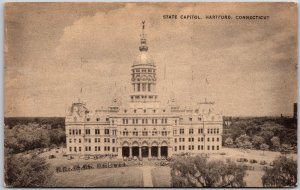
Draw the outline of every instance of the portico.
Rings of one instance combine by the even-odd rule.
[[[139,143],[135,141],[135,142],[132,143],[124,142],[120,148],[122,151],[119,152],[119,158],[126,157],[130,157],[148,158],[157,157],[159,158],[163,156],[164,157],[170,156],[169,155],[169,153],[172,148],[168,146],[166,142],[164,142],[160,144],[156,142],[149,143],[145,141],[143,143]]]

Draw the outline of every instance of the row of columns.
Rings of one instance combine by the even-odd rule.
[[[129,149],[129,157],[132,157],[132,149],[133,147],[132,146],[128,147]],[[158,146],[158,157],[161,157],[161,148],[162,147]],[[148,147],[148,156],[150,159],[151,155],[151,147]],[[139,147],[139,157],[142,157],[142,147]],[[120,158],[122,155],[122,149],[120,146],[119,150],[120,148],[120,151],[118,151],[119,155]]]
[[[161,148],[162,147],[158,146],[158,157],[161,157]],[[148,156],[150,159],[151,155],[151,147],[148,147]],[[129,147],[129,157],[132,157],[132,147]],[[142,147],[139,147],[139,157],[142,157]]]

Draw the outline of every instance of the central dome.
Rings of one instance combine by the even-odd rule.
[[[153,59],[151,55],[146,51],[141,51],[136,58],[136,59],[133,64],[134,65],[149,65],[154,66],[155,64]]]

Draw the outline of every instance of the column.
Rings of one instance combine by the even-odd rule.
[[[132,155],[132,147],[130,145],[129,150],[129,156],[131,159]]]
[[[139,158],[142,158],[142,150],[140,146],[139,149]]]
[[[148,157],[151,158],[151,146],[149,146],[148,149]]]
[[[116,158],[121,159],[122,159],[122,147],[117,147],[118,157]]]
[[[173,155],[173,149],[170,145],[168,148],[168,157]]]
[[[162,147],[158,146],[158,158],[162,157],[161,156],[161,148]]]

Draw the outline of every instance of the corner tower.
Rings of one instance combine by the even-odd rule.
[[[140,51],[136,59],[133,63],[131,71],[132,78],[131,79],[132,89],[132,93],[130,94],[130,98],[131,102],[156,102],[158,97],[157,98],[156,89],[156,66],[153,59],[149,53],[148,52],[148,48],[146,36],[145,31],[145,21],[142,21],[142,30],[140,42],[139,51]]]

